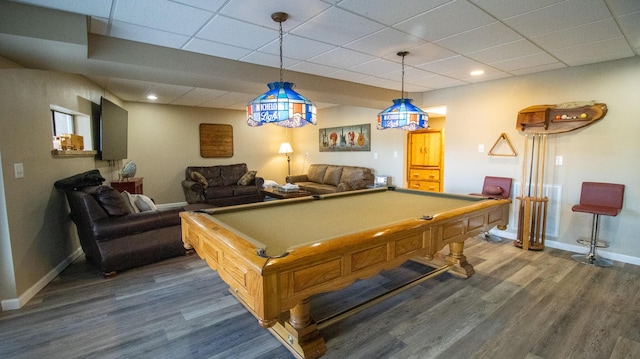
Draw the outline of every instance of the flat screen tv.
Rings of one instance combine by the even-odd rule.
[[[128,112],[124,109],[115,104],[102,96],[101,100],[99,116],[99,132],[98,136],[99,142],[99,147],[98,158],[105,161],[126,159],[128,152]]]

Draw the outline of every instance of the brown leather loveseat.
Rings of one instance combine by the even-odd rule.
[[[355,166],[320,164],[311,164],[307,170],[307,174],[299,175],[291,175],[286,177],[286,182],[296,184],[303,190],[316,194],[324,194],[340,192],[363,189],[373,185],[374,181],[373,171],[368,168]]]
[[[256,176],[256,171],[249,171],[245,162],[240,164],[209,166],[191,166],[186,168],[185,173],[185,180],[182,181],[182,186],[185,196],[186,201],[190,204],[207,204],[213,206],[225,206],[258,202],[263,200],[260,190],[264,183],[264,179]]]

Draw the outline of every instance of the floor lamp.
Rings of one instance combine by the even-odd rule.
[[[293,152],[293,150],[291,146],[288,142],[283,142],[285,143],[282,143],[279,150],[279,154],[285,154],[287,159],[288,169],[288,175],[291,175],[290,168],[290,156],[289,154]]]

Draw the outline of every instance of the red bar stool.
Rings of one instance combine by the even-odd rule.
[[[572,255],[572,258],[582,263],[597,266],[611,266],[613,263],[609,260],[602,258],[596,257],[596,247],[606,247],[606,244],[598,241],[599,223],[600,215],[613,216],[617,216],[623,205],[624,190],[625,186],[621,184],[604,183],[594,182],[583,182],[581,192],[580,203],[572,207],[572,211],[593,214],[591,237],[589,245],[590,249],[589,253],[585,255],[581,254]],[[584,240],[578,240],[578,243],[584,243]]]
[[[480,193],[471,193],[470,195],[494,199],[509,199],[511,195],[512,178],[490,176],[486,176],[484,180],[482,192]],[[479,238],[488,242],[499,242],[502,240],[500,237],[493,235],[487,231],[478,235]],[[504,230],[507,226],[500,228],[498,229]]]

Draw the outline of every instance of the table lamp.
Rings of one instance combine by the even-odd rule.
[[[280,145],[279,153],[281,154],[285,154],[287,158],[288,166],[288,175],[290,175],[290,158],[289,154],[293,152],[293,150],[291,146],[288,142],[285,142]]]

